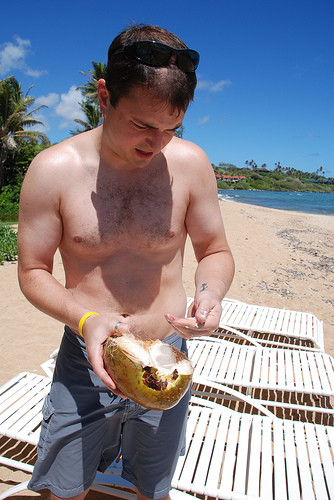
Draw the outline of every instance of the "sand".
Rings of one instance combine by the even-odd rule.
[[[220,203],[228,240],[236,262],[236,275],[227,296],[249,303],[314,313],[324,324],[325,351],[334,356],[334,308],[333,278],[334,268],[334,217],[277,210],[233,202],[221,202]],[[17,281],[17,262],[0,265],[0,302],[1,306],[0,367],[0,385],[21,371],[34,371],[42,373],[40,366],[58,346],[62,335],[63,326],[34,308],[24,297],[19,289]],[[194,293],[193,280],[196,262],[189,240],[186,249],[183,279],[188,297]],[[0,466],[0,493],[12,485],[25,479],[26,474]],[[55,260],[54,275],[60,282],[64,281],[60,256],[57,254]],[[25,491],[20,497],[35,496],[35,493]]]

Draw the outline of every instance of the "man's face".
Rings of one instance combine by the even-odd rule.
[[[127,97],[120,98],[115,108],[110,104],[109,99],[106,103],[104,126],[104,138],[108,153],[112,155],[113,160],[122,165],[138,168],[146,167],[173,138],[176,129],[180,127],[185,114],[176,110],[172,113],[169,104],[152,101],[149,91],[141,87],[135,87]]]

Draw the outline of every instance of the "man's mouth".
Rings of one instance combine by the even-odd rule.
[[[151,151],[146,151],[136,148],[136,150],[137,154],[143,158],[151,158],[153,156],[153,152]]]

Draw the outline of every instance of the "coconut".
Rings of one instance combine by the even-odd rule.
[[[104,360],[106,367],[120,390],[127,396],[140,405],[150,409],[165,410],[174,407],[186,392],[191,382],[193,370],[192,364],[182,352],[174,347],[159,340],[152,341],[150,340],[144,341],[135,337],[131,334],[118,334],[108,338],[104,345]]]

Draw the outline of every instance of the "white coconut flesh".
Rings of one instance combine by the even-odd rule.
[[[175,350],[170,345],[157,340],[151,343],[140,342],[133,335],[123,335],[115,339],[120,349],[133,361],[142,365],[143,368],[150,367],[157,369],[157,374],[161,377],[166,377],[176,371],[180,375],[192,375],[192,365],[186,358],[178,360],[176,359]]]

